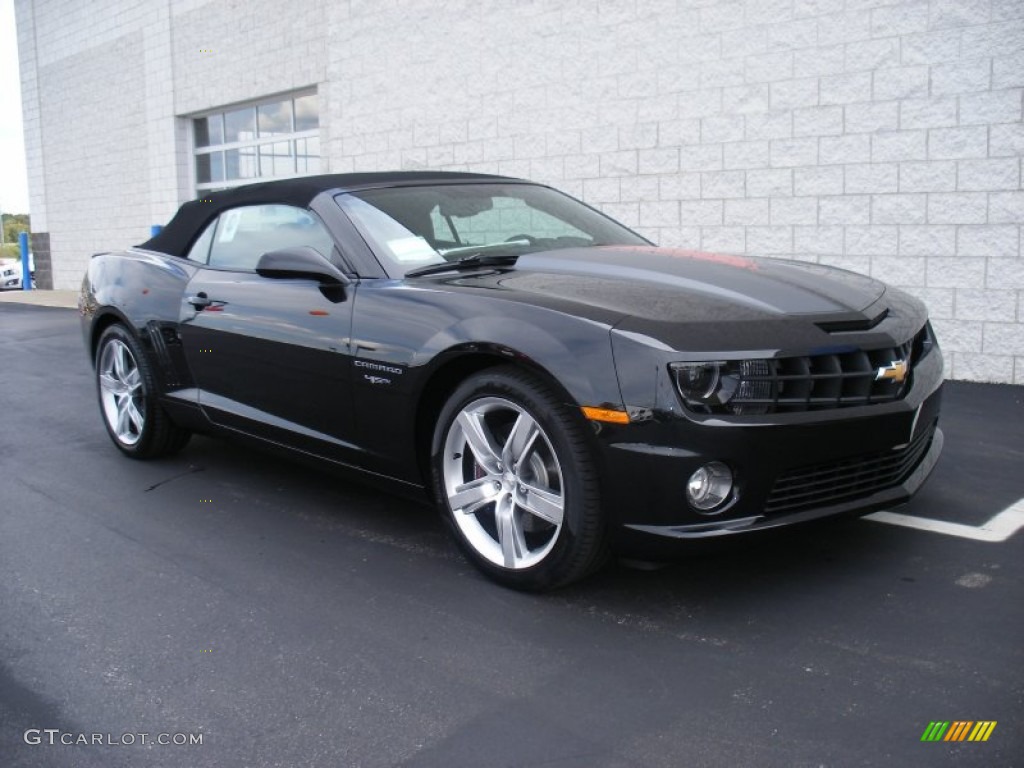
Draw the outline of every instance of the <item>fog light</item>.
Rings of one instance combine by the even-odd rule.
[[[704,465],[695,471],[690,477],[687,484],[686,494],[689,502],[695,509],[704,512],[710,511],[719,506],[728,498],[733,486],[733,480],[732,473],[726,465],[720,462],[715,461]]]

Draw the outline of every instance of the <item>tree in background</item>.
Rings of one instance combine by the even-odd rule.
[[[0,252],[0,259],[20,259],[20,252],[18,242],[18,235],[22,232],[30,232],[30,218],[28,214],[13,214],[3,213],[2,217],[4,246]]]

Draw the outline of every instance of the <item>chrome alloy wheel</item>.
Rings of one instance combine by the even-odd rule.
[[[103,413],[111,430],[119,442],[126,446],[135,445],[141,437],[145,423],[145,397],[142,385],[142,377],[136,361],[127,345],[115,337],[104,346],[97,369]]]
[[[549,438],[537,421],[519,405],[500,397],[485,397],[470,402],[461,409],[448,429],[442,462],[444,489],[455,521],[462,534],[477,553],[493,564],[516,570],[528,568],[542,561],[555,545],[564,520],[565,497],[562,470]]]

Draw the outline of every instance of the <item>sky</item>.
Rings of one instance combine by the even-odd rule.
[[[29,213],[28,189],[25,159],[16,30],[13,0],[0,0],[0,210],[4,213]]]

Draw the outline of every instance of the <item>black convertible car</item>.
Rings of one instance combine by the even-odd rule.
[[[194,431],[246,437],[339,467],[351,468],[436,499],[466,555],[488,575],[514,588],[543,589],[568,583],[596,569],[610,554],[643,559],[670,558],[681,540],[753,531],[835,514],[870,511],[904,502],[920,487],[937,461],[944,440],[937,426],[943,365],[922,303],[866,276],[811,264],[660,248],[581,202],[543,185],[498,176],[424,172],[319,176],[250,185],[186,203],[161,233],[140,246],[92,258],[79,299],[85,344],[94,363],[101,415],[114,444],[129,457],[154,458],[180,450]]]

